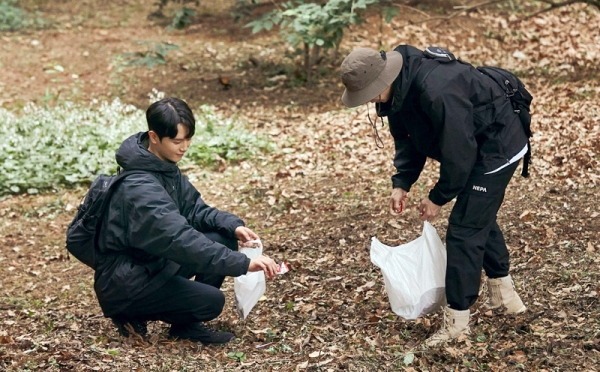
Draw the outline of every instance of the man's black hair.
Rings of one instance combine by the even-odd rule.
[[[158,136],[161,141],[163,137],[168,137],[172,139],[176,137],[178,133],[178,124],[181,124],[188,129],[188,134],[186,138],[192,138],[195,132],[195,120],[192,112],[188,105],[183,101],[179,99],[170,97],[171,98],[165,98],[150,105],[146,112],[146,117],[149,130],[154,131]]]

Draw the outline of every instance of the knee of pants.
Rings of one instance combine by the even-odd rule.
[[[235,238],[230,238],[224,235],[217,232],[211,232],[213,231],[209,232],[204,233],[207,238],[213,241],[224,245],[230,249],[234,251],[238,251],[238,242]]]
[[[216,288],[210,287],[213,289],[208,292],[204,293],[195,307],[195,317],[200,321],[206,321],[211,320],[218,317],[221,313],[224,307],[225,303],[225,296],[223,292]]]
[[[228,238],[224,238],[222,244],[224,245],[230,249],[234,251],[237,251],[238,249],[238,241],[234,239]]]

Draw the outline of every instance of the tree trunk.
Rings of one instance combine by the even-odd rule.
[[[306,76],[306,85],[307,89],[312,87],[312,72],[311,59],[310,46],[306,43],[304,43],[304,65]]]

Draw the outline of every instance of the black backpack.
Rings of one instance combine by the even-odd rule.
[[[92,183],[84,200],[80,205],[74,218],[67,229],[66,236],[66,245],[67,251],[80,261],[93,269],[97,266],[99,253],[98,248],[98,234],[100,230],[103,215],[109,204],[112,194],[116,188],[124,178],[132,174],[147,173],[142,171],[122,171],[118,170],[116,175],[110,176],[102,174],[97,177]]]
[[[499,85],[504,90],[506,98],[510,99],[514,112],[518,114],[525,133],[528,138],[528,150],[524,158],[522,177],[529,177],[528,166],[531,162],[531,146],[529,138],[532,137],[530,108],[533,97],[519,78],[509,71],[501,68],[488,66],[476,67],[481,73],[489,77]],[[441,63],[446,63],[456,61],[455,56],[443,48],[437,47],[429,47],[422,52],[427,58],[434,59]]]
[[[509,71],[501,68],[488,66],[476,67],[482,73],[486,75],[496,82],[505,91],[505,95],[511,102],[514,112],[518,114],[524,130],[528,138],[528,150],[524,158],[522,177],[529,177],[528,166],[531,162],[531,145],[529,139],[532,135],[531,126],[531,118],[530,109],[533,98],[520,79]]]

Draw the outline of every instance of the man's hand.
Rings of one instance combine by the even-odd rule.
[[[420,219],[423,221],[433,221],[440,211],[442,207],[435,204],[427,198],[426,198],[421,201],[419,208],[420,214]]]
[[[405,208],[406,204],[407,192],[400,188],[394,188],[392,191],[389,206],[390,204],[390,209],[392,214],[398,214],[402,212]]]
[[[267,276],[272,280],[276,274],[277,270],[277,265],[274,260],[264,255],[260,256],[252,259],[251,260],[248,270],[249,272],[253,272],[264,271]]]
[[[253,240],[258,240],[259,236],[251,230],[248,228],[244,226],[240,226],[235,229],[235,235],[239,241],[240,240],[243,243]]]

